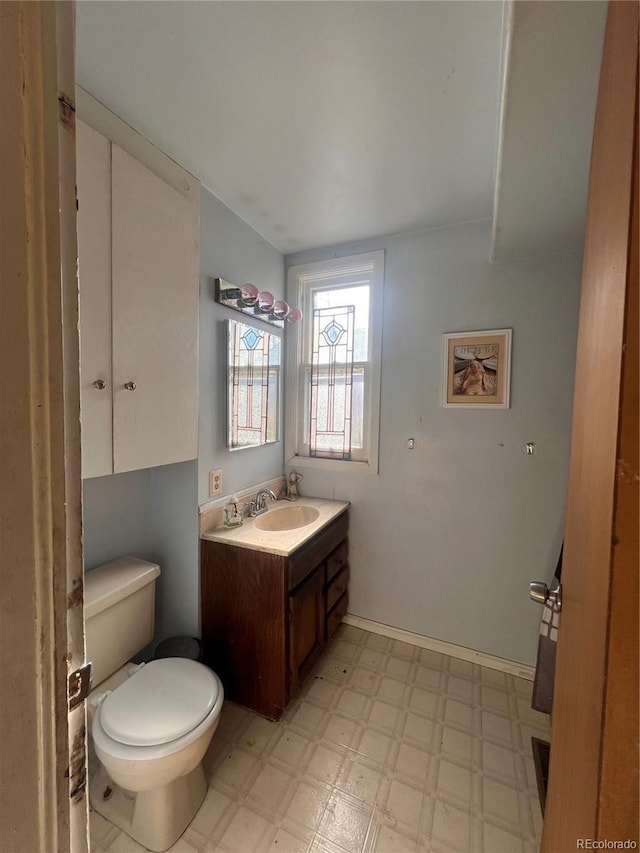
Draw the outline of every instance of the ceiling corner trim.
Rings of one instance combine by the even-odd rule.
[[[509,71],[511,60],[514,20],[514,10],[515,0],[505,0],[503,16],[503,32],[501,66],[501,83],[499,99],[499,115],[498,119],[494,187],[492,232],[490,258],[493,262],[496,258],[497,246],[499,238],[500,227],[499,223],[500,195],[503,161],[503,156],[507,107],[509,96]]]

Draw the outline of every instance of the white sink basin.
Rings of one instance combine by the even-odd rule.
[[[315,521],[319,516],[319,511],[314,507],[304,506],[288,506],[271,510],[266,513],[255,518],[254,523],[255,528],[265,531],[286,531],[302,527]]]

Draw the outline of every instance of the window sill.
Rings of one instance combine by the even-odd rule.
[[[286,466],[294,469],[307,468],[312,468],[317,470],[336,471],[341,471],[345,473],[354,473],[378,475],[378,466],[368,462],[356,461],[350,461],[293,455],[285,463]]]

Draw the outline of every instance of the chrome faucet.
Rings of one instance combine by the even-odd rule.
[[[268,510],[266,503],[266,498],[269,497],[274,501],[278,500],[276,495],[271,489],[262,489],[257,494],[255,500],[249,502],[249,515],[252,517],[262,514]]]

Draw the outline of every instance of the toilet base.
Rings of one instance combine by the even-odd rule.
[[[90,781],[90,801],[92,808],[143,846],[157,853],[161,853],[171,847],[189,825],[203,801],[208,788],[201,762],[193,770],[161,788],[138,792],[126,791],[111,780],[102,765]],[[104,794],[108,788],[112,792],[105,800]]]

